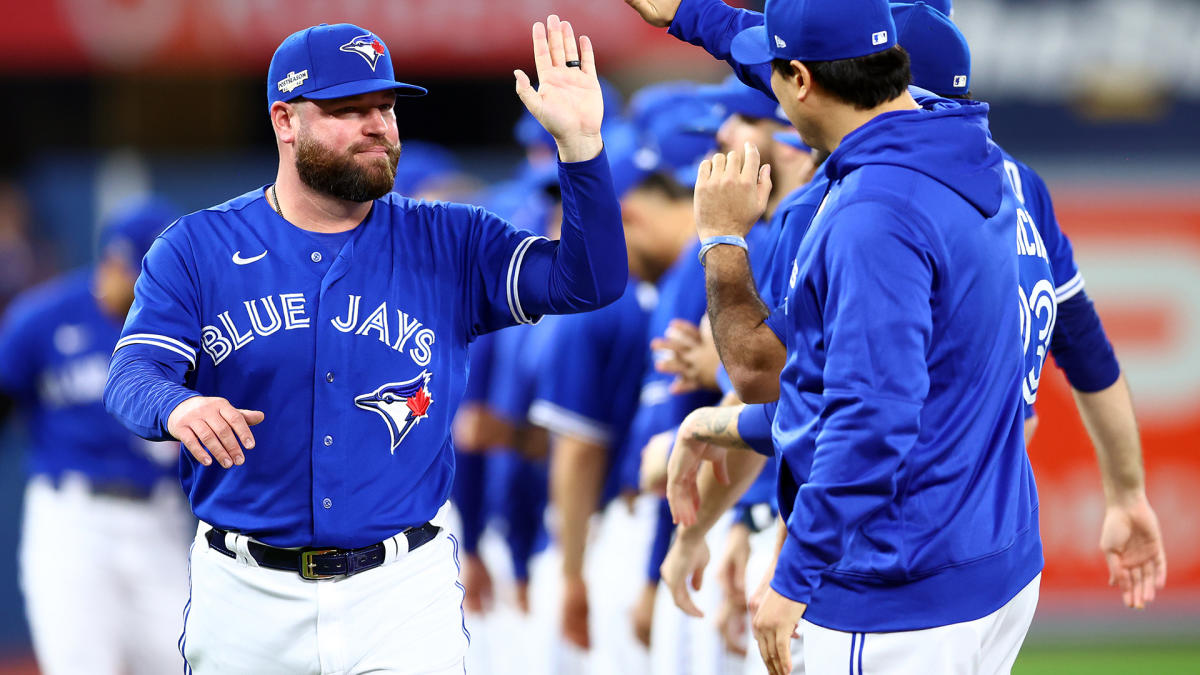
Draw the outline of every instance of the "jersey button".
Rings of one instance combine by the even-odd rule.
[[[332,371],[328,371],[330,372],[327,372],[325,377],[327,382],[332,383],[334,380],[334,375]]]
[[[325,498],[322,502],[322,506],[326,509],[330,509],[332,506],[332,500],[329,498]]]
[[[322,258],[322,254],[319,252],[313,251],[310,257],[313,263],[317,263],[321,262]]]
[[[333,443],[333,437],[330,435],[326,435],[323,440],[325,446],[331,446]]]

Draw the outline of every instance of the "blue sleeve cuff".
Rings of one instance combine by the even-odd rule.
[[[765,319],[764,323],[776,336],[782,344],[786,345],[786,316],[782,305],[780,305]]]
[[[747,444],[757,453],[770,457],[774,457],[774,447],[772,439],[772,431],[774,412],[777,403],[747,404],[739,414],[737,427],[738,433],[742,440]]]
[[[620,207],[613,184],[606,152],[602,149],[595,158],[579,162],[558,162],[563,214],[561,235],[558,244],[530,247],[524,258],[516,285],[524,313],[529,315],[562,314],[594,310],[614,302],[623,294],[628,280],[628,265]]]
[[[770,584],[773,590],[793,601],[807,604],[811,601],[814,584],[809,581],[809,574],[802,565],[803,551],[793,535],[789,532],[779,556],[774,575]]]

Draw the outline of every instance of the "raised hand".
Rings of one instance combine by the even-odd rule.
[[[245,458],[242,448],[251,449],[256,445],[249,427],[264,421],[264,413],[260,411],[237,409],[225,398],[196,396],[184,400],[170,413],[167,423],[167,430],[170,435],[181,441],[196,460],[205,466],[210,466],[214,458],[224,468],[245,464]]]
[[[576,162],[594,158],[602,150],[601,127],[603,119],[603,98],[596,70],[592,45],[589,37],[581,36],[577,43],[571,23],[560,21],[558,15],[549,15],[546,24],[535,22],[532,30],[534,55],[538,85],[535,90],[529,78],[522,70],[515,70],[516,92],[527,109],[556,140],[562,162]]]
[[[694,199],[694,207],[697,230],[701,238],[720,235],[745,235],[764,211],[771,191],[770,165],[760,165],[759,149],[747,142],[743,151],[732,151],[726,154],[718,153],[700,164]]]
[[[640,14],[643,19],[651,25],[658,27],[666,27],[673,21],[682,0],[625,0],[627,4]]]

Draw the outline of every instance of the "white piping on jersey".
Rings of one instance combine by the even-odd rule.
[[[1066,301],[1078,294],[1084,287],[1084,280],[1081,272],[1077,272],[1073,278],[1055,289],[1055,297],[1056,303],[1061,303]]]
[[[600,445],[608,445],[612,439],[609,427],[585,416],[543,399],[537,399],[531,404],[527,416],[531,423],[545,428],[556,434],[573,436]]]
[[[131,334],[119,340],[114,349],[114,353],[123,347],[134,344],[142,344],[156,346],[166,349],[186,358],[194,369],[196,365],[196,351],[184,343],[169,337],[153,334]]]
[[[518,283],[521,265],[525,254],[530,246],[537,240],[546,240],[546,237],[538,236],[529,236],[517,245],[513,253],[508,270],[506,287],[508,304],[514,319],[521,324],[532,324],[536,322],[529,319],[524,312],[519,300]]]

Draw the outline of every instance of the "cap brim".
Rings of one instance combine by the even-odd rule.
[[[324,100],[348,97],[379,91],[394,90],[398,96],[406,96],[410,97],[423,96],[428,93],[425,88],[418,86],[386,79],[365,79],[336,85],[300,94],[305,98],[320,100]]]
[[[736,35],[731,44],[731,53],[734,60],[743,65],[756,65],[769,62],[775,58],[769,47],[769,42],[765,25],[745,29]]]

